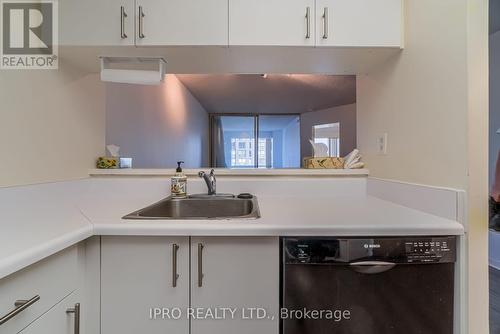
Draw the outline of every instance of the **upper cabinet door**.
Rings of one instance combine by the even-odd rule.
[[[136,41],[136,45],[143,46],[208,45],[216,45],[227,46],[228,42],[228,0],[136,0],[136,20],[137,26]]]
[[[284,46],[314,46],[315,42],[314,5],[314,0],[230,0],[229,5],[229,45]]]
[[[316,0],[316,32],[317,30],[316,43],[319,46],[328,46],[397,47],[402,47],[402,41],[403,21],[402,16],[402,0]]]
[[[108,0],[104,1],[100,0],[65,0],[59,2],[60,20],[60,45],[89,46],[115,46],[134,45],[134,0]]]

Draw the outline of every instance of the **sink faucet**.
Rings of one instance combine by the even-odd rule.
[[[214,170],[213,168],[210,172],[210,174],[205,173],[204,171],[200,171],[198,174],[199,177],[204,179],[207,185],[208,191],[208,195],[215,195],[216,193],[216,180],[214,172]]]

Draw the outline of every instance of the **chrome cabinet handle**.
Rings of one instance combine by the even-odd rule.
[[[80,304],[78,303],[76,303],[74,307],[75,308],[68,308],[66,311],[67,314],[74,314],[75,319],[74,320],[74,334],[80,334]]]
[[[142,6],[139,6],[139,15],[138,19],[139,23],[138,32],[138,37],[142,39],[143,38],[145,38],[145,36],[143,32],[143,23],[145,15],[143,11],[143,10]]]
[[[323,13],[322,20],[323,18],[323,34],[322,38],[324,39],[328,39],[329,35],[329,12],[327,7],[325,7]]]
[[[305,38],[308,39],[310,38],[311,27],[310,26],[311,22],[310,17],[310,7],[306,7],[306,12],[305,16],[306,22],[306,33]]]
[[[179,277],[179,275],[177,272],[177,255],[179,247],[177,244],[173,244],[172,247],[172,286],[175,288],[177,285],[177,281]]]
[[[376,274],[391,270],[393,268],[396,266],[396,263],[391,262],[375,261],[362,261],[360,262],[354,262],[349,264],[351,269],[359,273],[368,274]]]
[[[203,283],[203,250],[204,246],[202,243],[198,243],[198,287],[202,287]]]
[[[125,18],[129,17],[128,16],[125,11],[125,10],[124,6],[121,6],[121,25],[120,30],[121,34],[121,38],[124,39],[128,37],[125,32]]]
[[[28,300],[16,300],[14,304],[15,308],[11,311],[2,317],[0,319],[0,325],[2,325],[17,315],[22,312],[35,303],[40,300],[40,297],[41,296],[37,295]]]

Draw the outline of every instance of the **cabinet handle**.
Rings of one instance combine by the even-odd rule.
[[[328,39],[329,35],[329,12],[327,7],[324,8],[322,19],[323,17],[323,34],[322,38],[324,39]]]
[[[74,334],[80,334],[80,304],[78,303],[76,303],[74,307],[75,308],[68,308],[66,311],[67,314],[69,314],[73,313],[74,315]]]
[[[305,17],[306,21],[306,33],[305,38],[308,39],[310,38],[310,34],[311,28],[310,23],[311,25],[310,14],[310,7],[306,7],[306,13]]]
[[[178,273],[177,272],[177,255],[179,247],[177,244],[173,244],[172,247],[172,286],[175,288],[177,285],[177,281],[179,277]]]
[[[14,304],[15,308],[11,311],[2,317],[0,319],[0,325],[2,325],[17,315],[22,312],[35,303],[40,300],[40,297],[41,296],[37,295],[28,300],[16,300]]]
[[[202,287],[203,283],[203,250],[204,246],[202,243],[198,243],[198,287]]]
[[[124,39],[128,37],[125,32],[125,18],[129,17],[128,16],[125,11],[125,10],[124,6],[121,6],[121,25],[120,29],[121,33],[121,38]]]
[[[142,6],[139,6],[139,13],[138,18],[139,24],[138,31],[139,29],[138,34],[139,38],[143,39],[145,36],[143,32],[143,23],[145,15],[143,11]]]

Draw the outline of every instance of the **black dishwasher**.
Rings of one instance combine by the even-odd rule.
[[[456,237],[392,237],[370,238],[305,238],[283,237],[281,241],[281,319],[280,330],[282,334],[446,334],[453,334],[454,284],[454,269],[456,258]]]

